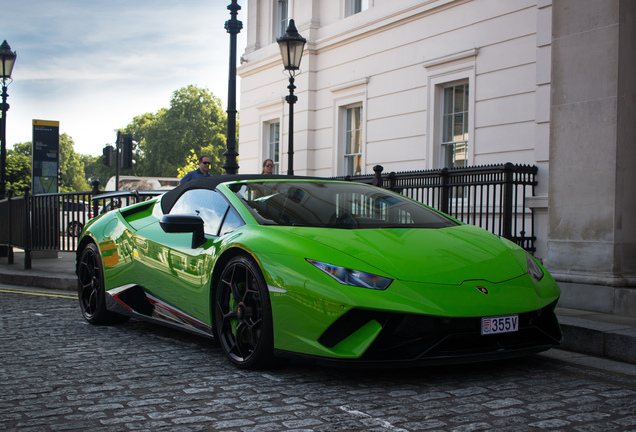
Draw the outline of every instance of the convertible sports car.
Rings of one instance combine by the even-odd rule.
[[[511,242],[464,223],[396,193],[366,184],[289,176],[238,175],[210,177],[188,182],[154,199],[103,214],[87,223],[77,249],[77,271],[80,308],[86,320],[94,325],[121,322],[133,316],[216,338],[229,360],[241,368],[267,367],[276,356],[303,356],[319,360],[380,365],[432,363],[439,364],[500,359],[544,351],[559,343],[562,334],[554,310],[561,291],[553,279],[533,257]]]

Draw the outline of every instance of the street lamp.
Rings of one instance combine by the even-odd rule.
[[[299,72],[303,52],[306,41],[298,32],[293,19],[291,19],[285,34],[281,37],[277,39],[281,52],[284,68],[289,74],[289,84],[288,88],[290,92],[286,99],[289,105],[289,127],[288,150],[288,168],[287,175],[294,175],[293,164],[293,155],[294,151],[293,136],[293,106],[298,99],[294,94],[295,84],[294,86],[295,77]]]
[[[237,34],[242,30],[242,22],[237,19],[238,11],[242,8],[238,5],[237,0],[232,0],[232,3],[226,7],[230,11],[231,19],[225,22],[225,29],[230,35],[230,48],[229,71],[228,89],[227,132],[226,150],[223,154],[227,160],[223,166],[226,174],[237,174],[239,167],[237,160],[238,153],[236,149],[236,74],[237,40]]]
[[[2,106],[1,104],[2,117],[0,127],[1,150],[0,157],[0,199],[6,198],[6,186],[7,182],[6,173],[6,113],[9,108],[7,101],[7,87],[12,81],[11,76],[14,64],[17,57],[16,52],[12,52],[9,45],[5,39],[0,48],[0,77],[2,80]]]

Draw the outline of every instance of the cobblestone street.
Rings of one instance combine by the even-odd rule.
[[[582,366],[541,355],[513,361],[459,366],[380,370],[338,369],[289,361],[267,371],[244,371],[232,366],[210,340],[132,320],[125,324],[111,327],[91,326],[84,322],[72,293],[40,290],[25,292],[4,287],[0,292],[0,430],[41,431],[202,431],[345,431],[475,431],[479,430],[516,431],[621,431],[636,430],[636,375]]]

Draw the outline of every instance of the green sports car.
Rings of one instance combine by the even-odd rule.
[[[365,184],[289,176],[238,175],[210,177],[188,182],[158,197],[98,216],[86,225],[77,248],[77,270],[80,308],[86,320],[94,325],[121,322],[133,316],[215,338],[231,362],[246,369],[269,366],[275,357],[296,356],[331,362],[382,365],[431,363],[438,364],[499,359],[544,351],[559,343],[562,334],[554,311],[561,291],[553,279],[531,255],[511,242],[390,191]]]

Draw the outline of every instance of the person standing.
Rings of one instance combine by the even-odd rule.
[[[180,185],[189,181],[205,177],[209,177],[212,175],[209,173],[210,161],[210,157],[207,155],[201,155],[199,158],[199,167],[195,170],[188,172],[180,181]]]
[[[266,159],[263,163],[263,169],[261,174],[273,174],[274,164],[272,160],[270,159]]]

